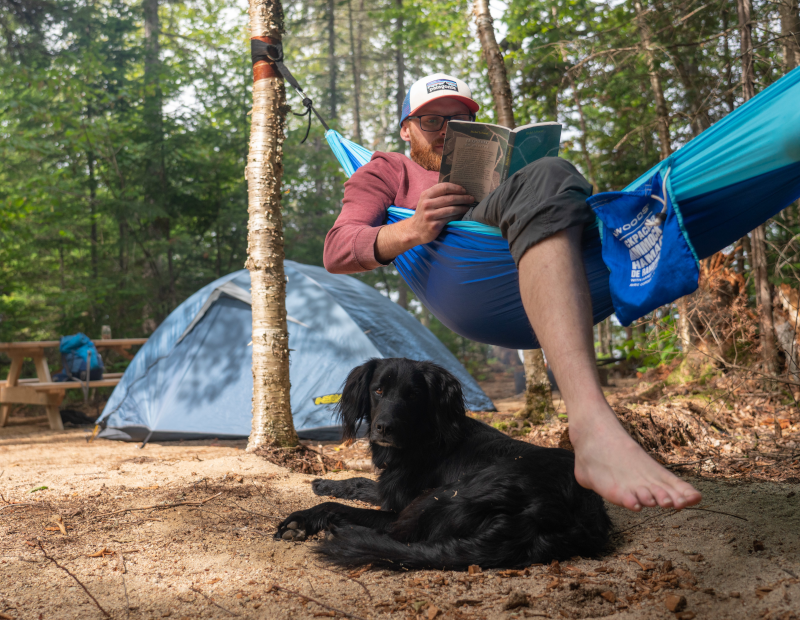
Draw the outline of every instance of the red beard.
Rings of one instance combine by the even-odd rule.
[[[411,150],[410,159],[425,169],[431,171],[440,171],[442,156],[435,151],[432,147],[441,145],[445,142],[443,138],[439,139],[432,144],[425,142],[418,138],[414,132],[410,132],[411,136]]]

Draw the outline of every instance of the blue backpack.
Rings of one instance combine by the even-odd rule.
[[[83,332],[74,335],[60,337],[60,349],[63,365],[63,371],[53,378],[57,381],[73,379],[85,381],[87,373],[87,357],[89,361],[89,380],[101,380],[104,367],[102,359],[92,341]]]

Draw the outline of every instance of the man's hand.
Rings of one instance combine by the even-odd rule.
[[[414,214],[409,220],[410,224],[410,230],[414,243],[411,247],[427,243],[434,240],[448,222],[460,219],[467,211],[474,200],[461,186],[451,183],[438,183],[422,193]]]
[[[461,219],[475,200],[461,186],[451,183],[438,183],[422,193],[414,214],[411,218],[382,228],[378,234],[375,245],[375,255],[380,262],[387,263],[410,248],[433,241],[448,222]]]

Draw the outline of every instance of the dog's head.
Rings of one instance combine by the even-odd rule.
[[[351,371],[346,381],[339,407],[345,439],[354,439],[361,423],[369,424],[369,442],[382,446],[401,449],[411,449],[434,443],[446,443],[457,438],[466,413],[460,382],[450,373],[436,364],[400,358],[372,359]]]

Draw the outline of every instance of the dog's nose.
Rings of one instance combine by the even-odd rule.
[[[376,428],[377,432],[384,436],[390,435],[392,431],[392,427],[384,422],[378,421],[376,424]]]

